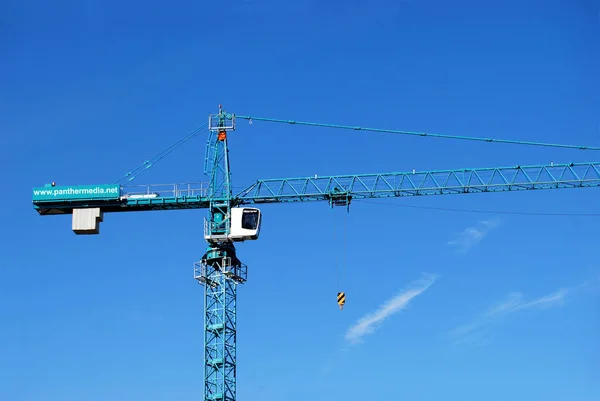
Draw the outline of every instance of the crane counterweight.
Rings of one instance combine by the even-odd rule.
[[[100,208],[96,207],[97,208],[73,209],[72,220],[72,229],[75,234],[82,235],[88,235],[99,234],[100,224],[103,220],[103,213]]]

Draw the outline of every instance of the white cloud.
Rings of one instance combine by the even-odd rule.
[[[540,309],[563,305],[565,298],[569,293],[569,289],[561,289],[550,294],[542,296],[526,302],[523,299],[523,295],[519,292],[513,292],[507,295],[506,299],[500,302],[486,312],[478,319],[471,323],[462,325],[452,330],[451,334],[455,339],[455,343],[467,342],[473,339],[481,339],[483,328],[497,322],[499,318],[510,314],[529,309],[539,308]]]
[[[492,308],[484,315],[489,316],[493,316],[498,314],[511,312],[516,310],[522,302],[522,297],[521,293],[517,292],[513,292],[508,295],[506,300],[503,301]]]
[[[400,293],[383,303],[377,310],[362,317],[352,326],[347,331],[345,336],[346,340],[352,343],[358,343],[366,335],[373,333],[385,319],[405,308],[411,300],[422,293],[433,284],[437,277],[436,275],[423,275],[425,276],[421,279],[411,283]]]
[[[452,329],[452,334],[458,337],[466,336],[467,335],[475,330],[479,327],[478,324],[474,323],[468,323],[470,324],[465,324],[458,327],[453,330]]]
[[[480,323],[470,323],[458,327],[450,332],[454,338],[454,344],[464,343],[468,343],[472,345],[483,345],[487,343],[488,337],[484,331],[479,329],[481,328]]]
[[[523,302],[521,293],[517,292],[509,294],[508,299],[502,302],[487,312],[485,316],[492,316],[500,314],[507,314],[531,308],[545,308],[557,305],[561,305],[564,303],[564,299],[568,293],[568,289],[561,289],[553,293],[538,298],[528,302]]]
[[[455,239],[448,241],[448,244],[457,248],[462,252],[466,252],[481,241],[490,231],[499,226],[500,222],[499,220],[480,220],[477,225],[468,227],[461,232]]]

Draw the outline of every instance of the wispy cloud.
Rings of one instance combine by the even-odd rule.
[[[375,311],[366,315],[361,318],[352,326],[346,331],[345,339],[352,343],[360,343],[363,337],[374,332],[381,324],[386,319],[407,307],[411,300],[421,294],[431,286],[437,278],[437,275],[426,274],[421,279],[411,283],[401,292],[385,302]]]
[[[485,315],[488,316],[493,316],[502,314],[504,315],[527,309],[536,308],[545,308],[553,306],[561,305],[564,303],[564,299],[568,293],[568,289],[561,289],[555,292],[535,299],[527,302],[523,302],[523,297],[521,293],[515,292],[508,295],[507,299],[490,309]]]
[[[462,325],[452,330],[451,334],[454,338],[454,343],[473,342],[480,342],[485,335],[484,329],[489,326],[498,322],[500,318],[521,311],[532,309],[543,309],[563,305],[566,297],[569,293],[569,289],[564,288],[554,292],[528,301],[524,301],[523,296],[520,292],[513,292],[508,294],[506,298],[489,309],[473,322]]]
[[[499,226],[500,221],[495,219],[493,220],[480,220],[477,224],[466,228],[455,238],[449,241],[448,244],[457,248],[461,252],[466,252],[483,240],[484,237],[492,230]]]

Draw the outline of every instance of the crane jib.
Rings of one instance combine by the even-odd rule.
[[[234,196],[231,202],[236,205],[317,201],[326,201],[342,204],[353,199],[494,192],[585,187],[600,187],[600,162],[587,163],[552,164],[546,165],[417,172],[294,178],[259,180]],[[179,184],[124,186],[114,184],[79,186],[57,186],[53,184],[33,189],[33,206],[41,215],[68,214],[79,208],[99,208],[104,212],[118,212],[156,210],[205,209],[211,205],[207,182]]]

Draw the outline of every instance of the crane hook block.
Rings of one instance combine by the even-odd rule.
[[[338,292],[337,297],[337,302],[340,308],[340,310],[342,310],[345,303],[345,293],[343,292]]]

